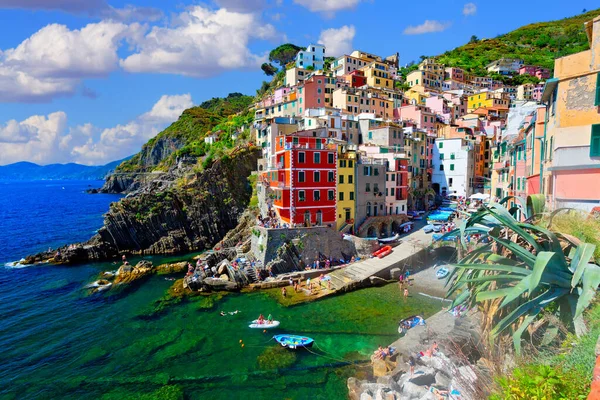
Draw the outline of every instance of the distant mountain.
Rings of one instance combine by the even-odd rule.
[[[3,166],[0,166],[0,180],[20,181],[43,180],[102,180],[120,164],[120,163],[127,159],[115,161],[101,166],[88,166],[74,163],[62,164],[52,164],[43,166],[29,162],[19,162]]]

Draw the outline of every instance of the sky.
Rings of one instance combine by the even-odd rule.
[[[436,55],[466,43],[472,35],[488,39],[530,23],[565,18],[597,7],[596,0],[573,0],[566,2],[543,0],[493,2],[488,0],[431,0],[427,2],[396,0],[209,0],[205,1],[37,0],[0,0],[0,166],[24,160],[42,164],[75,162],[88,165],[100,165],[135,154],[145,142],[178,118],[183,110],[211,98],[237,92],[253,95],[265,77],[260,68],[272,48],[288,42],[303,46],[316,42],[327,45],[327,55],[338,56],[356,49],[385,56],[398,52],[403,65],[425,55]]]

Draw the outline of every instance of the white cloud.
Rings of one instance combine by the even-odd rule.
[[[132,40],[143,36],[144,27],[136,23],[130,25],[109,21],[102,22],[89,24],[79,30],[69,30],[65,25],[53,24],[44,27],[13,49],[0,51],[0,102],[9,102],[20,101],[25,102],[46,101],[56,96],[73,94],[83,78],[105,76],[119,67],[117,52],[123,40]]]
[[[477,7],[476,4],[472,3],[468,3],[464,5],[462,13],[464,14],[462,15],[468,16],[475,15],[477,11]]]
[[[354,25],[349,26],[345,25],[337,29],[333,28],[327,29],[322,31],[319,38],[319,43],[325,45],[326,49],[326,55],[336,57],[346,54],[350,54],[352,50],[352,42],[356,33]]]
[[[44,164],[59,162],[76,162],[89,165],[102,164],[134,154],[140,149],[142,145],[159,132],[169,123],[177,119],[182,112],[193,105],[191,95],[163,95],[149,111],[127,123],[104,129],[95,126],[90,123],[67,128],[67,114],[61,111],[46,116],[36,115],[20,122],[12,120],[0,126],[0,165],[21,161],[28,161]]]
[[[230,11],[239,12],[254,12],[259,11],[266,7],[268,1],[264,0],[214,0],[217,5],[222,8],[225,8]]]
[[[451,24],[450,22],[443,22],[432,20],[426,20],[423,24],[415,26],[409,26],[405,29],[403,33],[407,35],[415,35],[424,34],[428,33],[441,32],[449,28]]]
[[[247,47],[252,40],[262,40],[275,39],[278,35],[273,25],[263,23],[258,15],[233,12],[225,9],[213,10],[199,6],[195,6],[178,15],[172,27],[154,27],[138,44],[139,52],[121,60],[121,67],[130,72],[147,72],[180,74],[188,76],[207,77],[216,75],[226,70],[257,67],[266,60],[266,55],[254,55]]]
[[[122,8],[115,8],[111,6],[104,0],[0,0],[0,8],[36,10],[59,11],[75,14],[84,14],[121,21],[140,20],[148,20],[153,21],[162,17],[162,12],[156,8],[146,7],[139,7],[128,5]]]
[[[298,4],[307,8],[313,12],[321,12],[330,13],[341,10],[353,8],[358,5],[361,0],[294,0],[294,3]]]

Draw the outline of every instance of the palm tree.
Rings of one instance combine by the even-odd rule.
[[[448,288],[447,296],[458,294],[451,307],[464,304],[470,307],[478,306],[483,312],[483,326],[493,340],[499,336],[511,333],[516,351],[520,352],[521,339],[528,326],[531,334],[533,322],[537,328],[546,322],[540,314],[543,310],[558,317],[569,329],[574,330],[575,320],[579,319],[594,297],[600,281],[600,268],[592,259],[596,245],[580,242],[575,238],[557,233],[531,223],[517,221],[510,212],[503,205],[506,199],[499,203],[485,205],[472,215],[455,231],[446,235],[459,235],[458,245],[466,249],[467,243],[478,237],[483,240],[457,263],[447,282]],[[539,205],[534,199],[527,199],[528,217],[532,217]]]

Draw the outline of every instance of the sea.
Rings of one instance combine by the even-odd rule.
[[[123,289],[91,294],[86,287],[104,271],[115,271],[119,266],[113,262],[93,263],[71,266],[23,266],[15,262],[27,255],[66,244],[88,240],[102,225],[103,215],[120,196],[84,193],[87,188],[101,186],[102,182],[78,181],[40,181],[36,182],[0,182],[0,399],[347,399],[347,377],[361,374],[374,350],[396,340],[398,321],[412,314],[431,315],[441,308],[440,302],[415,293],[404,299],[396,284],[366,289],[305,304],[285,308],[277,302],[278,290],[255,293],[232,293],[171,300],[165,294],[180,275],[156,276]],[[313,348],[294,351],[282,348],[271,339],[276,333],[293,333],[315,339]],[[274,331],[252,330],[247,325],[260,314],[271,315],[282,324]],[[192,259],[192,254],[168,257],[144,257],[156,264]]]

